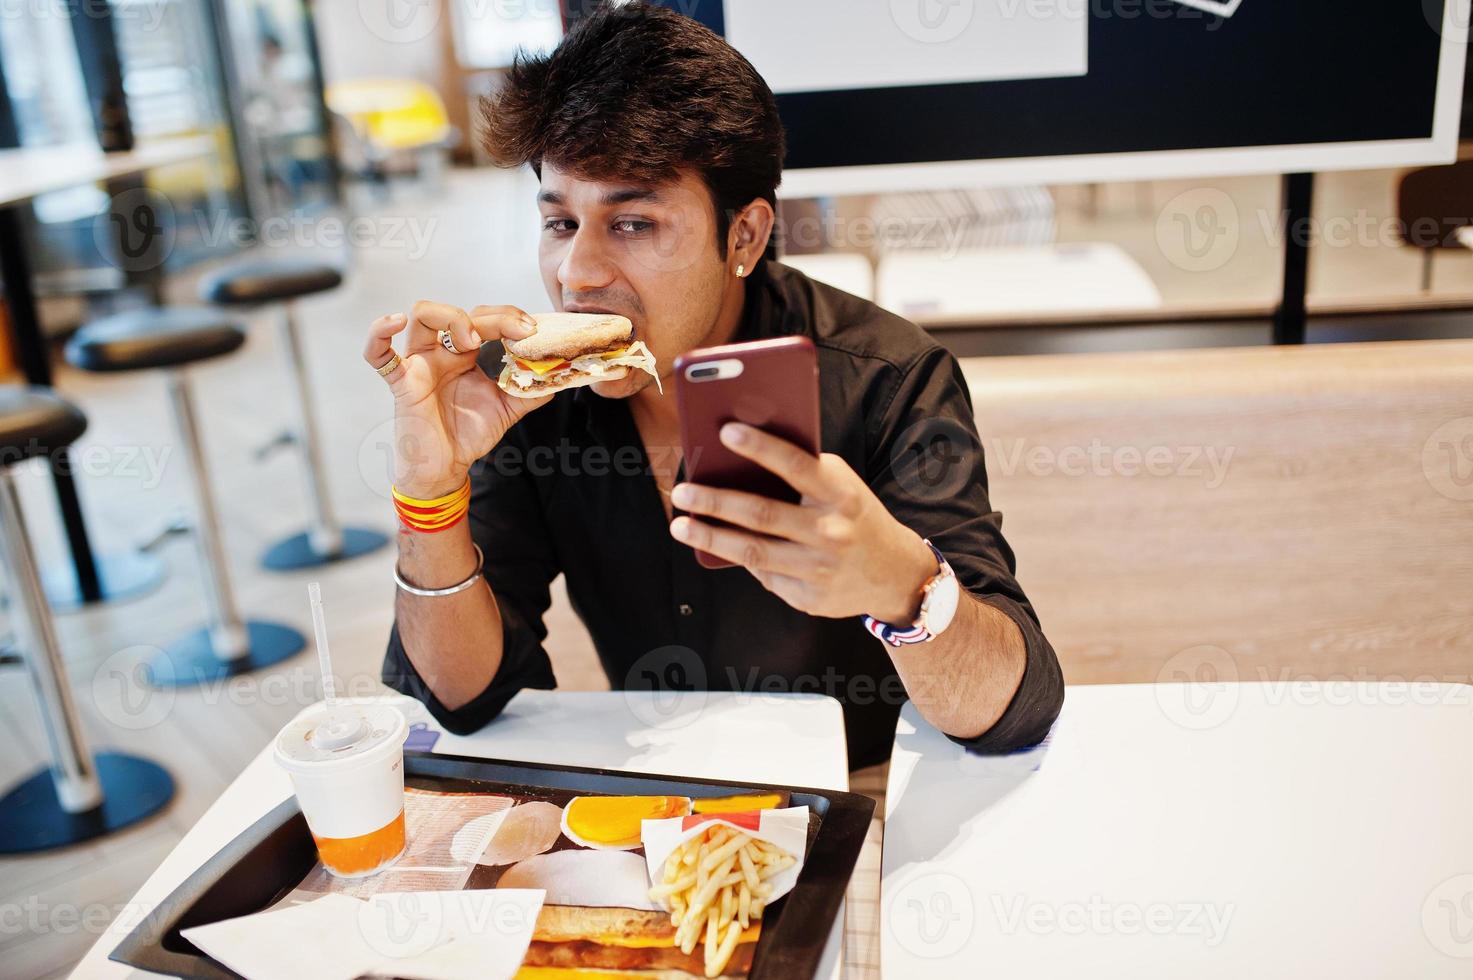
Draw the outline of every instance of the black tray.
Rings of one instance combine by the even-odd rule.
[[[444,782],[442,788],[515,794],[519,790],[553,789],[605,795],[721,796],[732,790],[788,791],[792,805],[810,807],[810,843],[802,872],[794,888],[767,911],[749,975],[752,980],[783,980],[814,977],[876,806],[869,797],[843,792],[739,782],[692,780],[678,777],[472,758],[428,753],[405,752],[406,780],[420,786]],[[316,862],[315,846],[294,797],[280,804],[222,849],[178,887],[111,953],[110,959],[144,970],[202,980],[228,980],[239,976],[200,951],[181,935],[181,930],[263,910],[279,900],[301,882]]]

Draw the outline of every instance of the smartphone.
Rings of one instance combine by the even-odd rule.
[[[675,362],[676,393],[686,481],[719,488],[740,490],[791,503],[799,502],[801,495],[777,475],[726,448],[718,438],[722,425],[734,421],[745,423],[802,447],[815,456],[820,452],[821,438],[817,353],[807,337],[787,337],[695,350],[678,357]],[[697,562],[709,569],[731,567],[731,562],[697,550]]]

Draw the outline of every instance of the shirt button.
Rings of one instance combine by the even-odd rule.
[[[686,603],[681,603],[678,607],[679,615],[688,617],[694,614],[692,606]]]

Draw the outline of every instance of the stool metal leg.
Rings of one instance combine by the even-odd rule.
[[[169,375],[168,384],[183,454],[193,482],[201,563],[211,624],[178,641],[149,663],[151,681],[162,686],[181,686],[197,684],[263,668],[292,656],[305,646],[305,638],[296,630],[279,624],[241,621],[230,585],[226,557],[188,381],[180,371]]]
[[[0,474],[0,518],[6,566],[11,584],[11,597],[19,612],[25,657],[50,744],[58,799],[68,812],[82,812],[100,805],[102,795],[69,686],[64,682],[65,670],[51,617],[45,607],[39,579],[22,520],[18,496],[12,475],[8,470]]]
[[[269,549],[263,559],[263,564],[269,569],[280,571],[312,567],[365,554],[386,545],[389,537],[378,532],[362,528],[342,528],[338,522],[331,506],[318,428],[305,366],[305,357],[295,319],[293,304],[286,302],[281,323],[281,334],[298,405],[299,433],[298,443],[302,453],[306,492],[312,515],[308,530],[278,543]]]
[[[285,303],[281,331],[297,398],[300,429],[300,447],[303,457],[307,494],[313,517],[309,536],[314,549],[324,555],[336,555],[342,548],[342,534],[329,500],[317,424],[306,374],[304,355],[296,326],[293,304]]]
[[[146,760],[112,754],[93,757],[84,735],[26,531],[14,480],[8,470],[0,472],[0,539],[28,667],[51,752],[53,766],[26,779],[0,799],[0,853],[16,853],[47,849],[94,838],[139,821],[162,807],[173,795],[173,781],[163,769]]]
[[[168,386],[187,466],[192,478],[195,505],[198,522],[196,537],[198,542],[211,618],[212,642],[217,656],[223,660],[231,660],[246,654],[248,642],[245,629],[235,606],[228,575],[228,569],[206,463],[203,456],[193,404],[186,377],[179,373],[170,375]]]

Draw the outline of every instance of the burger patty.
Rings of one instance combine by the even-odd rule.
[[[522,390],[534,390],[539,388],[552,387],[558,382],[565,379],[570,375],[580,375],[589,373],[581,371],[571,371],[567,369],[562,369],[544,376],[539,376],[529,385],[525,386]],[[627,366],[621,366],[610,369],[609,374],[621,369],[625,370],[627,375]],[[613,378],[606,378],[606,380],[618,380]]]
[[[603,945],[592,941],[547,942],[534,940],[529,947],[522,965],[529,966],[568,969],[647,970],[680,970],[698,977],[704,976],[704,945],[698,944],[692,954],[686,955],[676,946],[633,948]],[[742,975],[749,973],[757,943],[751,942],[737,945],[724,973]]]

